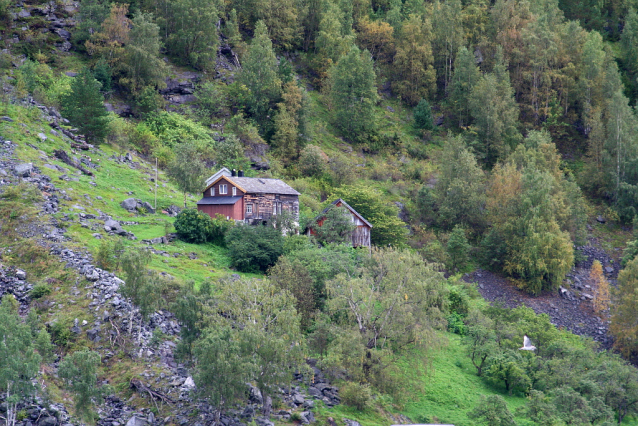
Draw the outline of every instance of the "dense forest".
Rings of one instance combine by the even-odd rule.
[[[327,424],[354,418],[364,426],[401,422],[506,425],[590,425],[635,424],[638,414],[638,163],[638,1],[625,0],[139,0],[23,1],[0,0],[0,140],[4,145],[0,165],[0,424],[27,426],[33,405],[64,404],[75,424],[119,425],[110,407],[122,401],[153,414],[143,424],[271,425],[310,422],[310,414]],[[246,176],[283,179],[301,194],[299,222],[283,213],[263,226],[245,226],[223,217],[212,218],[194,209],[207,177],[223,167],[245,171]],[[484,300],[481,286],[471,280],[478,272],[504,278],[514,292],[552,307],[563,297],[602,325],[595,334],[579,333],[524,305],[513,308]],[[351,221],[346,211],[329,203],[341,197],[372,224],[370,250],[350,248]],[[38,239],[40,222],[58,229],[66,249],[90,251],[91,258],[76,268],[60,248]],[[314,392],[317,373],[339,387],[338,398],[328,386],[315,405],[285,400],[295,386]],[[438,370],[464,400],[439,398],[428,380]],[[188,380],[211,409],[182,395]],[[133,195],[145,206],[125,212],[118,203]],[[161,385],[182,369],[189,373],[179,385]],[[169,333],[158,317],[179,323],[179,332]],[[586,276],[586,287],[573,291],[579,276]],[[179,417],[173,398],[190,414]],[[440,357],[455,359],[455,365],[443,367]],[[79,319],[94,326],[83,333]],[[31,164],[26,174],[16,163]],[[520,345],[529,338],[534,350]]]

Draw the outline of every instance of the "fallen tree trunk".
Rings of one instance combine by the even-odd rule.
[[[138,378],[133,378],[130,382],[130,389],[136,390],[140,393],[148,393],[152,399],[155,399],[170,404],[174,404],[174,401],[164,394],[158,391],[153,390],[148,386],[143,383]]]
[[[57,150],[55,151],[54,152],[54,156],[59,159],[66,164],[67,164],[78,169],[85,174],[89,176],[93,176],[93,173],[74,161],[73,161],[65,151],[61,150]]]

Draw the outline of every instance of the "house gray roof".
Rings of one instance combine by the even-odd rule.
[[[248,193],[265,193],[287,195],[299,195],[301,194],[279,179],[256,178],[244,177],[232,177],[226,176],[226,179],[234,183],[243,189]]]
[[[231,176],[231,173],[227,168],[223,167],[220,170],[206,180],[206,183],[207,187],[211,183],[215,181],[221,176]]]
[[[197,205],[233,205],[243,197],[239,196],[218,196],[216,197],[205,197],[198,201]]]

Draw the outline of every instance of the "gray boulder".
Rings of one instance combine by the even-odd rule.
[[[120,205],[125,209],[129,211],[132,211],[136,209],[138,204],[136,199],[134,198],[129,198],[123,201],[122,201]]]
[[[193,379],[190,375],[184,382],[182,386],[182,388],[186,389],[187,390],[191,390],[195,388],[196,387]]]
[[[305,402],[305,398],[300,394],[298,393],[294,395],[292,399],[293,403],[297,405],[301,405]]]
[[[116,230],[121,229],[121,225],[116,221],[112,219],[107,219],[105,222],[104,227],[106,231]]]
[[[41,417],[37,424],[39,426],[57,426],[58,424],[58,420],[54,417]]]
[[[305,411],[301,413],[301,420],[302,424],[309,424],[315,422],[315,419],[313,413],[310,411]]]
[[[263,404],[263,397],[261,391],[256,387],[249,383],[248,382],[249,392],[249,399],[250,403]]]
[[[144,419],[140,417],[134,416],[126,423],[126,426],[147,426],[148,422]]]
[[[99,280],[99,273],[94,269],[85,274],[86,279],[93,282]]]
[[[31,163],[22,163],[14,166],[14,171],[17,176],[20,176],[25,177],[29,176],[33,169],[33,164]]]
[[[151,203],[146,202],[142,202],[141,205],[148,213],[155,213],[155,209],[149,204]]]
[[[27,276],[25,271],[20,269],[17,269],[15,273],[17,279],[18,278],[20,280],[26,280],[26,276]]]
[[[99,334],[100,328],[98,327],[96,327],[86,331],[87,337],[88,339],[93,342],[99,341]]]
[[[254,420],[257,426],[275,426],[273,422],[268,419],[264,417],[256,417]]]

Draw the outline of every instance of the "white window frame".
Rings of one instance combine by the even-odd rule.
[[[219,187],[219,191],[220,195],[226,195],[228,192],[227,188],[227,184],[220,184]]]
[[[237,189],[236,187],[232,187],[232,196],[236,196],[237,194]]]
[[[246,204],[246,214],[252,214],[253,212],[253,205],[251,204]]]
[[[215,196],[215,189],[216,188],[212,187],[210,189],[210,196]]]

